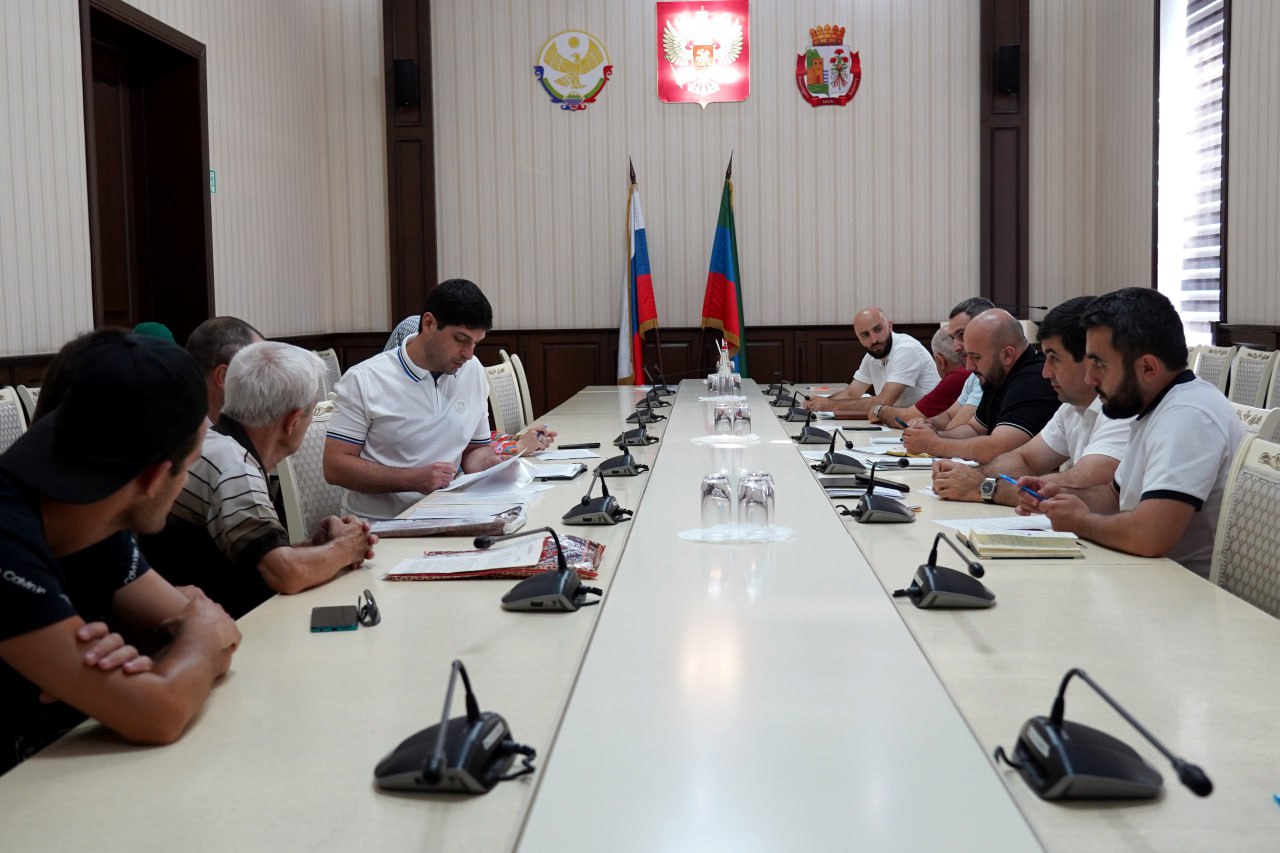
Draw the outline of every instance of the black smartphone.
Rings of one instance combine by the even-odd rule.
[[[883,431],[882,427],[878,425],[855,425],[853,426],[843,426],[839,428],[844,431],[876,431],[878,432]]]
[[[351,605],[325,606],[313,608],[311,618],[311,632],[347,631],[354,630],[358,627],[359,618],[356,606]]]
[[[556,449],[568,450],[575,449],[597,449],[601,447],[601,442],[585,442],[587,443],[557,444]]]

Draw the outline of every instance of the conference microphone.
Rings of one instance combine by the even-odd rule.
[[[799,399],[802,398],[807,401],[811,397],[797,391],[792,394],[792,404],[784,418],[785,421],[792,422],[805,421],[807,426],[812,420],[813,414],[812,410],[800,406]],[[821,443],[826,443],[828,437],[824,435]]]
[[[596,469],[599,475],[604,477],[637,476],[642,473],[649,470],[649,466],[635,461],[630,449],[624,449],[624,454],[608,458],[599,464]]]
[[[785,384],[793,384],[790,380],[786,380],[779,377],[784,376],[784,372],[780,370],[773,372],[770,384],[765,392],[765,396],[772,395],[777,395],[780,397],[783,392]],[[778,405],[777,400],[774,405]]]
[[[800,392],[791,392],[789,395],[784,388],[780,384],[777,391],[768,393],[777,393],[775,399],[771,401],[770,406],[777,408],[786,408],[798,406],[797,394]]]
[[[824,429],[812,425],[815,412],[809,411],[808,416],[799,433],[791,438],[799,444],[827,444],[832,437],[831,433]]]
[[[655,407],[668,407],[672,404],[663,398],[657,388],[650,388],[643,399],[644,404],[651,409]]]
[[[850,513],[859,523],[910,523],[916,520],[914,511],[899,500],[888,496],[875,494],[876,481],[875,476],[879,462],[873,462],[866,480],[867,485],[857,507]],[[909,487],[899,484],[882,481],[881,485],[901,491],[908,491]],[[865,479],[859,475],[858,480]]]
[[[613,525],[630,518],[633,512],[620,507],[615,497],[610,495],[603,478],[605,474],[598,465],[584,497],[562,516],[562,522],[571,525]],[[597,481],[601,483],[602,493],[600,497],[592,498],[591,493]],[[481,548],[488,546],[476,544]],[[629,453],[623,455],[629,457]]]
[[[502,609],[514,611],[545,612],[572,612],[587,604],[599,604],[598,600],[589,602],[585,600],[588,594],[602,595],[602,589],[582,585],[576,571],[570,571],[558,535],[552,527],[542,527],[535,529],[497,536],[484,535],[475,538],[474,546],[479,549],[486,549],[499,542],[540,533],[551,533],[556,552],[558,568],[545,570],[518,582],[502,599]]]
[[[620,448],[627,446],[646,446],[659,442],[659,437],[648,435],[645,425],[643,423],[635,429],[627,430],[621,433],[613,440],[613,444]]]
[[[1020,731],[1012,760],[1000,746],[994,751],[994,758],[1016,768],[1030,787],[1043,799],[1142,799],[1158,797],[1163,783],[1162,776],[1127,744],[1097,729],[1064,720],[1066,686],[1077,675],[1084,681],[1172,764],[1181,782],[1197,796],[1206,797],[1212,793],[1213,784],[1202,768],[1174,755],[1082,669],[1072,668],[1063,678],[1049,717],[1037,716],[1027,721]]]
[[[655,392],[660,396],[669,396],[675,393],[672,389],[668,387],[665,376],[660,367],[658,371],[659,380],[655,381],[653,375],[647,366],[642,366],[642,369],[651,386],[651,393]]]
[[[460,660],[454,659],[440,723],[410,736],[379,762],[375,769],[375,783],[382,789],[433,792],[486,793],[500,781],[507,781],[534,772],[535,749],[518,743],[513,739],[506,721],[496,712],[481,712],[465,668]],[[461,675],[466,693],[466,715],[449,719],[456,682]],[[507,772],[517,755],[522,755],[523,768],[513,773]]]
[[[629,423],[647,424],[654,423],[666,419],[666,416],[655,414],[646,399],[641,401],[637,406],[635,411],[625,419]]]
[[[843,436],[842,430],[837,427],[832,431],[830,443],[827,452],[819,463],[813,466],[813,469],[821,474],[857,474],[864,473],[868,470],[861,460],[853,456],[835,451],[836,439],[838,435]],[[853,449],[853,442],[845,438],[844,444],[846,449]]]
[[[925,564],[919,566],[909,587],[893,591],[893,597],[907,597],[919,609],[963,609],[986,608],[995,605],[995,595],[977,579],[984,576],[985,570],[981,563],[967,557],[944,532],[938,532]],[[967,566],[968,574],[936,564],[939,540],[945,541]]]

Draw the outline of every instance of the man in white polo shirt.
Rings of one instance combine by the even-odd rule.
[[[828,397],[817,397],[806,401],[806,407],[816,411],[834,411],[838,418],[866,418],[872,406],[890,405],[911,406],[939,383],[940,378],[931,354],[920,342],[907,335],[893,332],[892,324],[880,308],[863,309],[854,318],[855,333],[867,352],[849,385],[844,389]],[[872,389],[877,393],[871,397],[862,396]]]
[[[486,469],[502,461],[491,449],[487,410],[488,390],[483,369],[473,352],[492,325],[492,307],[476,285],[470,281],[455,279],[441,283],[428,295],[421,321],[422,332],[407,339],[400,347],[382,353],[351,368],[337,385],[337,410],[329,425],[323,460],[325,480],[347,489],[342,510],[364,518],[393,518],[427,493],[448,485],[459,471],[471,473]]]
[[[1055,530],[1069,531],[1108,547],[1143,556],[1165,555],[1207,578],[1218,515],[1232,457],[1245,434],[1227,397],[1186,368],[1186,346],[1180,318],[1166,296],[1150,288],[1127,288],[1096,298],[1085,314],[1088,381],[1097,388],[1105,416],[1119,418],[1134,416],[1128,449],[1111,484],[1074,491],[1032,476],[1019,480],[1046,497],[1041,502],[1024,496],[1023,508],[1047,513]]]
[[[1110,483],[1129,443],[1130,420],[1114,420],[1102,414],[1102,403],[1095,388],[1086,382],[1087,362],[1085,358],[1085,333],[1081,320],[1093,297],[1075,297],[1049,311],[1037,329],[1037,339],[1044,356],[1042,374],[1050,383],[1062,404],[1044,428],[1031,440],[976,468],[949,460],[937,460],[933,467],[933,489],[942,500],[979,501],[1015,506],[1020,503],[1018,489],[998,475],[1014,478],[1034,474],[1061,485],[1079,488]],[[1072,467],[1062,473],[1054,473],[1066,462]]]

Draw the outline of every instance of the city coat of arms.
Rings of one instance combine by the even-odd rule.
[[[796,77],[798,87],[803,97],[813,106],[844,106],[855,96],[861,81],[861,68],[859,54],[843,44],[846,28],[825,23],[809,30],[812,43],[797,56]]]

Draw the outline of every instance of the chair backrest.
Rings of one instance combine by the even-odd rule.
[[[334,349],[331,348],[315,352],[321,358],[325,365],[325,386],[324,390],[326,394],[333,391],[341,377],[341,370],[338,358]]]
[[[5,451],[27,430],[27,419],[24,414],[22,405],[14,388],[0,388],[0,454]]]
[[[1266,411],[1266,416],[1257,430],[1257,434],[1265,440],[1280,443],[1280,409],[1271,409]]]
[[[1278,353],[1274,351],[1269,352],[1242,348],[1237,352],[1231,368],[1228,392],[1228,397],[1233,402],[1259,407],[1265,404],[1270,382]]]
[[[34,386],[18,385],[16,388],[17,398],[20,402],[25,414],[27,424],[33,422],[37,405],[40,390],[40,386]]]
[[[1248,434],[1258,434],[1269,415],[1272,414],[1271,410],[1251,406],[1239,403],[1232,403],[1233,407],[1243,426]]]
[[[1197,376],[1204,379],[1214,385],[1225,394],[1230,373],[1230,367],[1236,351],[1236,347],[1226,347],[1202,346],[1193,371]]]
[[[1273,369],[1268,386],[1264,405],[1268,408],[1275,408],[1280,407],[1280,369]]]
[[[500,433],[515,434],[527,426],[523,419],[523,411],[515,372],[508,362],[484,368],[488,385],[490,402],[495,430]]]
[[[510,358],[510,362],[515,372],[521,397],[525,425],[532,424],[534,419],[529,388],[523,362],[518,354],[512,354]]]
[[[1280,617],[1280,564],[1274,556],[1280,551],[1280,524],[1276,513],[1280,502],[1280,443],[1264,439],[1260,436],[1249,436],[1240,446],[1233,461],[1220,513],[1210,572],[1210,581],[1276,617]]]
[[[322,519],[339,513],[344,490],[324,480],[322,461],[328,422],[332,416],[332,408],[326,410],[322,409],[313,417],[298,451],[280,463],[277,469],[290,541],[295,544],[310,540]]]

